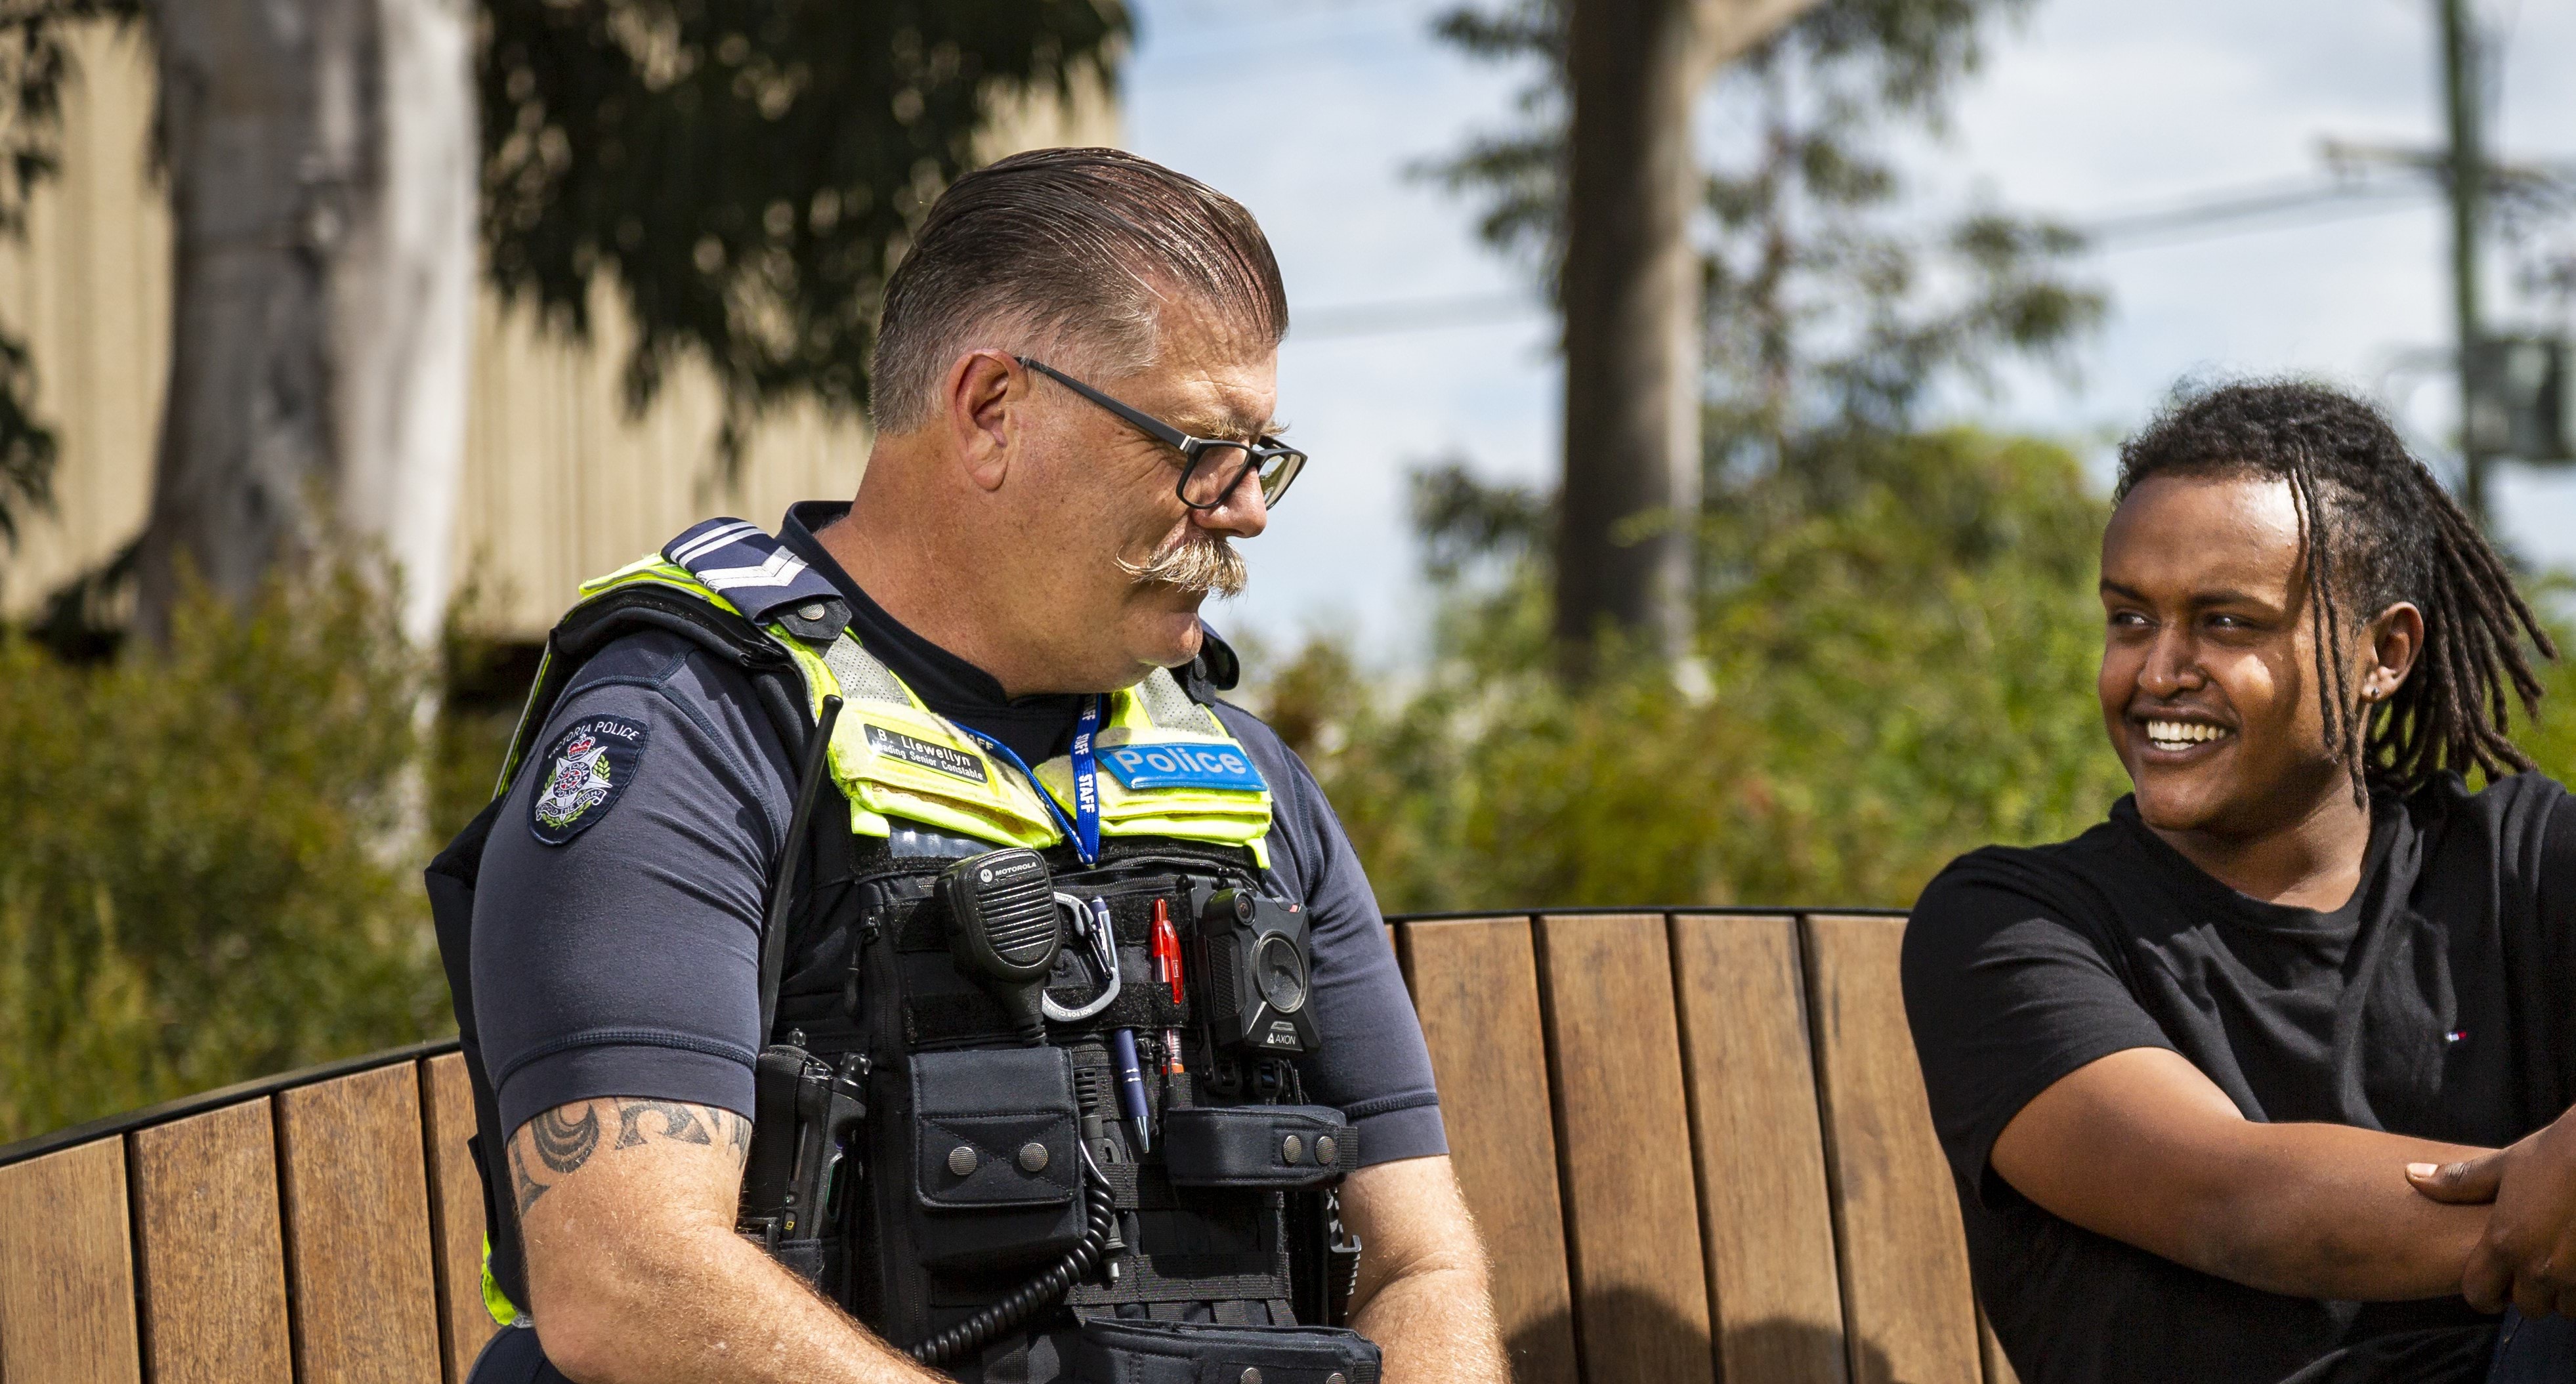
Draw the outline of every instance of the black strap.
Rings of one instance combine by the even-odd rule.
[[[616,638],[657,628],[687,639],[745,672],[776,734],[791,756],[804,756],[808,723],[802,708],[803,685],[791,655],[751,623],[704,600],[658,586],[642,585],[617,590],[575,608],[549,633],[544,669],[524,709],[494,796],[504,794],[567,686],[586,663]]]
[[[782,858],[773,876],[764,916],[759,979],[759,1032],[767,1043],[775,1020],[787,951],[790,912],[808,850],[808,838],[821,785],[830,778],[827,749],[844,699],[826,694],[814,728],[806,742]]]

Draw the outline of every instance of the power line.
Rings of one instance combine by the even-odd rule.
[[[2422,187],[2345,181],[2329,184],[2274,184],[2238,189],[2174,205],[2109,213],[2073,223],[2090,248],[2115,251],[2193,238],[2196,233],[2214,236],[2288,227],[2247,224],[2304,212],[2297,226],[2421,205],[2431,189]],[[1547,305],[1525,292],[1502,292],[1413,299],[1395,299],[1304,307],[1291,310],[1291,340],[1300,343],[1523,321],[1548,315]]]
[[[2218,193],[2179,204],[2104,214],[2074,223],[2073,229],[2095,247],[2149,239],[2211,227],[2216,235],[2252,228],[2230,224],[2276,218],[2290,213],[2329,210],[2328,220],[2381,212],[2423,202],[2432,190],[2420,184],[2388,184],[2339,179],[2328,182],[2276,183]]]

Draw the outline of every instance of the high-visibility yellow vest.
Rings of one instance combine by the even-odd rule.
[[[583,584],[575,609],[619,593],[650,585],[695,598],[754,624],[789,655],[804,681],[806,715],[817,720],[828,695],[844,700],[827,752],[832,779],[849,805],[851,830],[860,835],[887,838],[899,820],[1003,847],[1051,848],[1066,840],[1060,821],[1074,814],[1074,776],[1069,754],[1046,760],[1027,773],[928,706],[844,627],[826,639],[801,637],[780,620],[756,621],[721,590],[665,555],[721,523],[751,532],[741,521],[708,521],[664,549]],[[1241,848],[1263,869],[1273,801],[1249,754],[1208,708],[1191,699],[1169,672],[1157,669],[1135,685],[1109,695],[1107,712],[1094,740],[1102,838],[1164,838]],[[495,795],[507,794],[530,739],[553,709],[533,693]],[[493,1276],[487,1235],[482,1290],[487,1312],[504,1327],[525,1318]],[[785,551],[766,535],[750,533],[776,564]],[[536,687],[549,686],[548,668],[541,663]]]
[[[845,700],[828,752],[834,781],[850,804],[853,832],[884,838],[900,818],[1001,846],[1046,848],[1064,839],[1058,816],[1074,811],[1071,757],[1062,754],[1033,767],[1035,781],[928,706],[845,629],[821,649],[772,623],[763,629],[795,659],[806,684],[809,714],[818,716],[826,695]],[[1155,836],[1247,848],[1264,868],[1273,801],[1246,752],[1208,708],[1192,700],[1168,671],[1157,669],[1133,687],[1113,693],[1096,743],[1102,836]],[[645,583],[658,584],[739,613],[731,601],[657,553],[583,585],[585,601]],[[1210,787],[1219,781],[1244,783],[1244,787]]]

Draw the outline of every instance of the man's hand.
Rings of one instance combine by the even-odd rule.
[[[640,1098],[601,1098],[545,1110],[514,1133],[508,1151],[526,1256],[531,1316],[547,1357],[562,1374],[583,1384],[680,1384],[684,1381],[835,1382],[839,1384],[933,1384],[940,1379],[879,1341],[734,1230],[742,1170],[750,1145],[751,1121],[719,1108]]]
[[[1343,1222],[1363,1243],[1359,1282],[1351,1303],[1352,1325],[1384,1351],[1384,1384],[1504,1384],[1509,1373],[1492,1308],[1484,1252],[1446,1155],[1394,1161],[1362,1168],[1347,1179],[1340,1193]]]
[[[2576,1126],[2576,1111],[2504,1149],[2448,1164],[2413,1163],[2406,1172],[2419,1192],[2436,1201],[2460,1205],[2493,1204],[2484,1233],[2471,1251],[2460,1289],[2472,1305],[2485,1312],[2500,1311],[2509,1301],[2527,1316],[2576,1315]]]

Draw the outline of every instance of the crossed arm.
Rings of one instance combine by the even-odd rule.
[[[1994,1172],[2036,1204],[2078,1225],[2208,1273],[2259,1289],[2317,1299],[2397,1300],[2441,1296],[2459,1291],[2463,1269],[2487,1225],[2486,1206],[2438,1204],[2411,1185],[2406,1167],[2469,1159],[2484,1151],[2333,1124],[2271,1124],[2249,1121],[2206,1075],[2169,1049],[2134,1048],[2101,1058],[2060,1079],[2024,1106],[1998,1137],[1989,1156]]]
[[[544,1111],[513,1134],[509,1155],[528,1269],[531,1316],[550,1362],[579,1384],[681,1384],[685,1381],[815,1381],[821,1384],[927,1384],[944,1379],[889,1347],[733,1230],[751,1122],[722,1109],[639,1098],[600,1098]],[[1367,1243],[1353,1324],[1385,1349],[1388,1384],[1433,1380],[1503,1381],[1502,1353],[1486,1294],[1484,1258],[1444,1156],[1362,1168],[1344,1186],[1344,1219]]]

